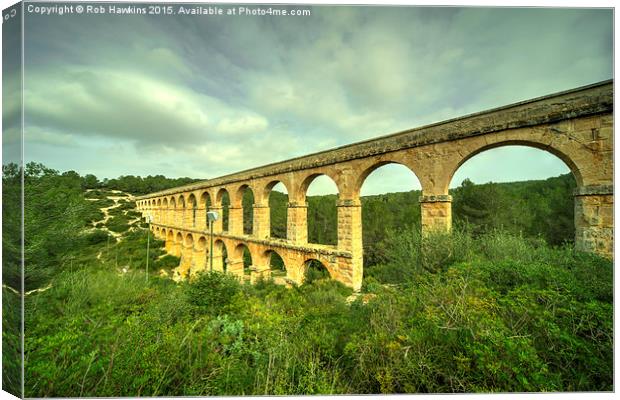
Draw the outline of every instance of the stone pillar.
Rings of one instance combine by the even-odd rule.
[[[421,210],[421,224],[422,234],[427,233],[432,231],[447,232],[451,231],[452,221],[452,215],[451,206],[452,196],[448,195],[424,195],[419,197],[419,199]]]
[[[191,261],[191,274],[194,275],[199,272],[206,270],[207,266],[207,249],[205,248],[200,249],[194,248]]]
[[[178,269],[179,274],[184,278],[189,276],[192,263],[193,246],[180,245],[179,247],[181,252],[180,256],[181,260]]]
[[[344,258],[339,259],[337,273],[333,278],[341,282],[357,291],[361,289],[363,273],[363,251],[362,228],[362,214],[361,203],[359,199],[346,199],[338,201],[337,209],[338,213],[338,249],[345,251],[350,252],[352,257],[350,259]]]
[[[166,238],[165,243],[165,251],[169,254],[174,254],[175,248],[174,238],[173,240],[167,240]]]
[[[307,203],[289,202],[287,210],[287,239],[295,244],[307,244],[307,207]]]
[[[243,258],[239,258],[241,259],[229,259],[227,265],[226,272],[233,275],[238,277],[239,279],[243,279],[244,273],[244,267]]]
[[[575,248],[580,251],[591,252],[596,253],[609,259],[613,258],[613,185],[591,185],[578,188],[575,191],[575,210],[574,214],[575,222]]]
[[[217,212],[218,216],[218,218],[213,224],[213,232],[216,233],[221,233],[223,230],[223,207],[219,206],[211,206],[209,210],[209,211],[213,211]],[[207,226],[207,231],[209,228],[207,224]],[[206,217],[206,212],[205,214],[205,219]]]
[[[190,229],[194,227],[193,224],[193,208],[188,205],[188,207],[184,208],[183,211],[183,226]]]
[[[302,285],[305,278],[305,267],[304,260],[301,254],[299,254],[299,257],[293,257],[287,260],[287,264],[285,282],[287,282],[287,287],[290,287],[290,284]]]
[[[269,267],[270,266],[259,266],[254,265],[250,266],[250,284],[254,284],[261,279],[264,280],[269,280],[271,276],[271,271]]]
[[[243,207],[237,207],[229,206],[229,211],[228,232],[233,235],[237,235],[239,236],[243,235]]]
[[[173,216],[172,225],[176,227],[181,227],[182,225],[182,208],[178,207],[175,207],[173,214]]]
[[[197,207],[196,210],[196,223],[195,228],[202,231],[207,231],[208,227],[206,215],[207,210],[203,207]]]
[[[268,205],[262,204],[254,204],[253,209],[253,236],[261,239],[265,239],[270,237],[270,209]]]
[[[181,242],[177,242],[175,241],[172,247],[172,255],[176,256],[177,257],[181,257],[182,248],[182,244]]]
[[[213,251],[213,266],[212,264],[213,271],[224,272],[224,266],[223,253],[221,248],[218,249],[218,248],[214,246]],[[206,271],[210,271],[211,266],[210,265],[210,259],[209,257],[206,261]]]

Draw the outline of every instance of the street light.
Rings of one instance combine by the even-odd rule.
[[[214,211],[208,211],[207,214],[207,219],[209,223],[210,227],[210,249],[209,253],[210,257],[210,272],[214,271],[213,270],[213,224],[218,218],[218,213]]]
[[[150,231],[151,223],[153,219],[152,215],[149,213],[146,217],[146,222],[148,222],[147,237],[147,243],[146,264],[146,280],[148,283],[148,272],[149,260],[150,240]]]

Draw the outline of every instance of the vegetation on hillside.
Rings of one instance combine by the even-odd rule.
[[[26,255],[27,290],[43,289],[25,296],[25,325],[26,397],[47,397],[307,394],[534,391],[613,391],[613,316],[612,261],[575,251],[571,248],[572,222],[571,176],[540,181],[505,184],[472,185],[468,181],[453,191],[455,228],[451,234],[420,236],[416,191],[363,198],[365,252],[368,259],[360,295],[316,272],[302,286],[289,289],[265,281],[251,287],[221,273],[206,273],[191,282],[176,283],[167,277],[180,260],[164,253],[163,242],[150,237],[149,271],[146,267],[146,226],[137,220],[134,208],[126,193],[111,192],[109,187],[86,191],[81,177],[52,171],[38,164],[26,168],[26,192],[33,203],[26,208]],[[327,240],[334,235],[328,207],[335,209],[335,196],[309,198],[309,237]],[[19,263],[18,238],[5,236],[3,249],[10,262]],[[3,174],[4,196],[11,196],[10,188],[19,182],[19,171],[7,168]],[[16,331],[4,329],[5,344],[18,346]],[[3,323],[11,328],[14,314],[3,312]],[[274,193],[274,203],[287,200],[285,195]],[[3,379],[12,378],[11,369],[5,368]],[[12,353],[2,352],[6,364]]]

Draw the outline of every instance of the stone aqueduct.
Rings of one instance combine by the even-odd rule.
[[[451,199],[448,188],[454,173],[468,159],[485,150],[506,145],[522,145],[536,147],[556,155],[570,168],[577,183],[575,194],[575,244],[578,249],[611,257],[613,250],[613,80],[600,83],[518,103],[511,105],[321,152],[139,197],[136,205],[142,213],[153,217],[152,230],[157,237],[164,239],[166,251],[181,257],[180,274],[184,275],[208,268],[209,234],[206,218],[206,209],[221,211],[224,193],[228,193],[230,200],[228,230],[224,232],[221,218],[214,225],[213,269],[222,271],[224,267],[223,248],[227,252],[226,271],[243,276],[243,245],[247,246],[252,257],[251,278],[269,275],[270,252],[277,252],[285,263],[288,283],[302,283],[307,261],[313,259],[320,261],[334,278],[355,289],[361,288],[363,269],[362,228],[360,189],[366,177],[377,168],[390,163],[397,163],[408,167],[417,177],[422,187],[420,201],[422,231],[451,229]],[[328,175],[336,184],[339,192],[337,206],[337,246],[308,244],[306,191],[313,180],[320,175]],[[279,182],[285,185],[289,196],[286,239],[270,238],[269,192]],[[249,187],[254,195],[252,234],[244,234],[243,227],[242,193]]]

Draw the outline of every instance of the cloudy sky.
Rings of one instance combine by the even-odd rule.
[[[209,178],[475,112],[612,78],[612,10],[528,9],[297,6],[311,11],[311,17],[240,16],[38,15],[26,12],[25,41],[25,157],[63,171],[70,169],[103,177],[158,174]],[[493,150],[473,158],[458,171],[453,187],[467,177],[476,182],[545,178],[569,171],[560,160],[539,150],[512,147]],[[409,172],[396,167],[377,170],[364,187],[364,194],[406,190],[419,185]],[[11,146],[11,132],[5,131],[5,146]]]

